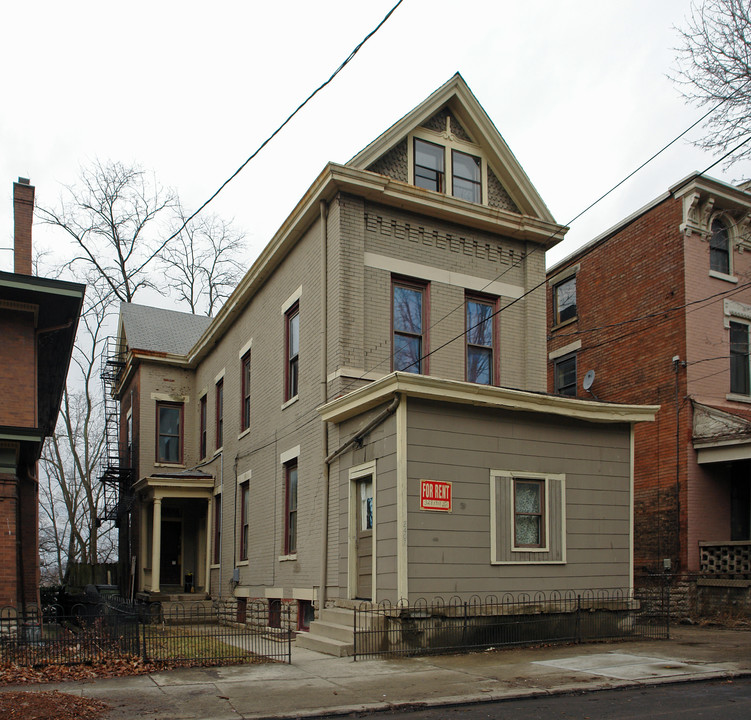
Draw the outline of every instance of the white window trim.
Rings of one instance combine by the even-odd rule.
[[[577,340],[556,350],[550,352],[548,358],[552,361],[574,352],[580,350],[582,346],[581,340]]]
[[[525,471],[490,470],[490,546],[491,565],[532,565],[536,564],[557,565],[566,564],[566,553],[567,547],[566,536],[567,532],[566,515],[566,475],[555,473],[534,473]],[[544,559],[538,560],[517,560],[505,561],[497,559],[497,548],[499,519],[496,515],[497,498],[496,493],[496,481],[499,477],[512,482],[516,479],[527,479],[540,480],[544,482],[545,503],[545,534],[546,546],[542,548],[520,547],[512,544],[511,553],[545,553],[550,552],[550,484],[553,479],[561,483],[561,560],[555,560]],[[515,516],[513,502],[505,519],[511,529],[512,543],[515,539],[514,526]]]
[[[285,315],[288,310],[297,302],[301,299],[302,285],[301,285],[281,304],[281,315]]]
[[[252,349],[252,345],[253,341],[252,336],[249,341],[239,350],[238,354],[238,358],[241,359]]]
[[[481,192],[481,200],[479,204],[488,205],[488,165],[486,156],[481,147],[472,143],[457,138],[453,133],[449,135],[446,131],[437,132],[421,127],[413,130],[408,136],[408,175],[410,184],[414,186],[414,139],[416,138],[444,147],[444,162],[445,190],[442,194],[460,200],[462,199],[453,195],[453,166],[451,149],[480,158]]]
[[[291,461],[300,457],[300,445],[297,445],[280,454],[280,459],[279,461],[281,465],[284,465]]]
[[[215,385],[225,378],[225,368],[221,368],[223,369],[215,376],[214,381],[214,385],[217,386]]]

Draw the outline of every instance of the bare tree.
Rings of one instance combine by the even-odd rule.
[[[700,106],[718,105],[705,124],[706,134],[697,144],[714,152],[727,151],[751,135],[751,4],[746,0],[704,0],[699,4],[693,1],[685,29],[678,29],[683,43],[678,50],[678,69],[673,78],[687,100]],[[751,145],[729,158],[730,163],[751,156]]]
[[[61,578],[68,562],[94,563],[103,561],[100,543],[110,528],[101,526],[97,519],[101,514],[103,499],[99,470],[104,444],[101,386],[98,375],[99,359],[108,309],[105,294],[95,285],[89,287],[72,358],[72,370],[63,397],[55,433],[46,442],[40,460],[40,506],[40,550],[49,549],[46,560]],[[112,542],[108,539],[103,545],[111,551]]]
[[[151,287],[187,305],[191,312],[213,313],[239,280],[244,237],[216,216],[195,219],[188,223],[175,193],[161,188],[138,167],[128,167],[118,162],[97,162],[82,171],[78,184],[65,189],[58,208],[36,207],[39,221],[60,229],[72,240],[73,254],[53,275],[87,282],[86,306],[81,320],[56,431],[46,444],[40,462],[40,547],[44,552],[45,575],[61,578],[69,562],[97,563],[105,561],[113,552],[116,534],[109,524],[99,525],[103,507],[103,487],[99,478],[104,446],[103,396],[99,376],[101,347],[117,309],[117,301],[131,302],[142,289]],[[169,228],[181,228],[172,238]],[[165,288],[164,273],[170,279]]]
[[[67,187],[61,199],[59,210],[37,206],[37,216],[43,223],[62,228],[74,242],[76,253],[66,264],[75,273],[83,272],[89,280],[105,285],[111,294],[121,301],[131,302],[138,291],[145,287],[157,287],[149,274],[163,245],[156,238],[176,202],[174,193],[163,189],[154,181],[149,180],[144,170],[136,166],[129,167],[117,162],[102,162],[97,160],[88,168],[82,168],[79,184]]]
[[[178,235],[165,246],[160,255],[169,283],[169,291],[180,301],[186,304],[192,314],[203,313],[211,317],[219,306],[230,294],[241,278],[243,267],[239,260],[245,249],[244,234],[234,230],[230,223],[215,215],[201,216],[186,223],[188,215],[178,202],[177,207],[177,220],[182,228]]]

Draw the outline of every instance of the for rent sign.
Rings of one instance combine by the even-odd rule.
[[[452,508],[452,484],[449,482],[437,481],[422,479],[420,482],[420,510],[444,511],[450,512]]]

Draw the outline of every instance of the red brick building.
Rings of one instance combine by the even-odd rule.
[[[672,570],[724,574],[751,580],[751,389],[749,359],[751,324],[751,198],[747,185],[734,187],[704,176],[691,175],[547,272],[548,391],[609,402],[661,405],[655,422],[636,425],[634,479],[634,571],[661,571],[669,559]]]
[[[14,184],[14,273],[0,271],[0,529],[0,607],[23,608],[38,601],[39,580],[37,463],[44,439],[54,431],[85,289],[83,285],[32,276],[31,239],[34,199],[34,187],[24,178]]]

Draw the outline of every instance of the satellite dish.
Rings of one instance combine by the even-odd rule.
[[[586,391],[590,391],[595,379],[595,370],[589,370],[585,375],[583,379],[583,389]]]

